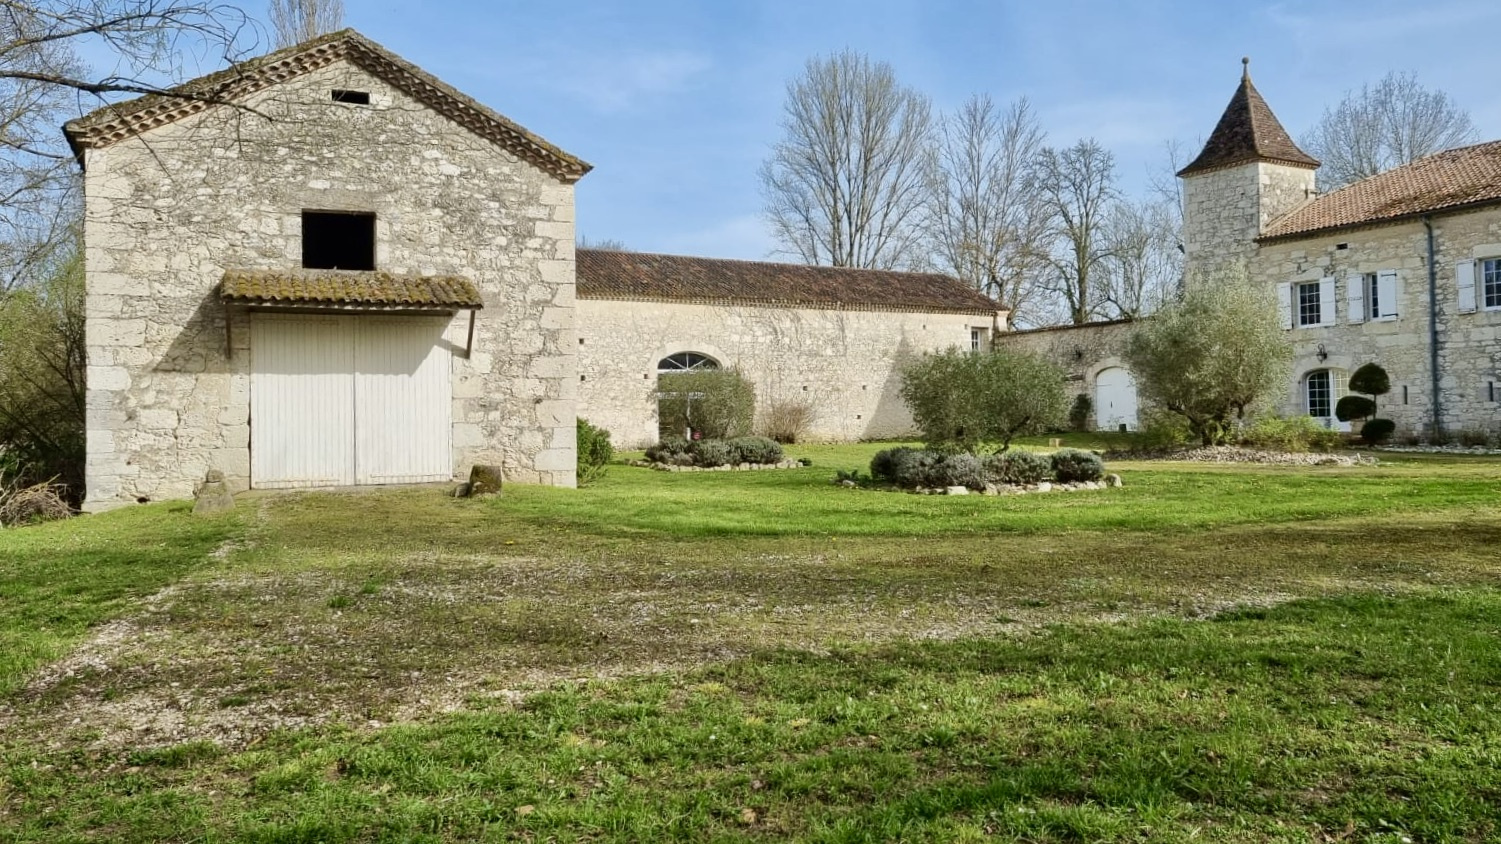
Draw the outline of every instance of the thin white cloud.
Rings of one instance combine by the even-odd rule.
[[[690,90],[698,78],[710,68],[711,62],[706,55],[685,49],[621,54],[576,54],[567,61],[550,64],[546,71],[538,74],[538,81],[551,85],[600,112],[611,113],[626,111],[651,98]]]

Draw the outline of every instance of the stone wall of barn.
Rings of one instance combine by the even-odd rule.
[[[510,480],[561,485],[575,483],[574,423],[578,381],[574,301],[574,189],[342,60],[251,97],[242,108],[218,107],[86,154],[85,245],[88,289],[87,508],[96,511],[136,501],[187,497],[209,467],[222,470],[235,490],[249,482],[249,324],[244,313],[226,313],[213,291],[227,268],[288,269],[300,266],[303,209],[377,213],[377,268],[399,273],[464,275],[474,280],[486,302],[477,322],[472,357],[453,356],[453,466],[458,474],[477,462],[501,464]],[[369,91],[370,105],[332,102],[332,89]],[[449,338],[464,344],[468,316],[459,315]]]
[[[1325,369],[1347,375],[1361,365],[1373,361],[1388,370],[1393,392],[1379,401],[1380,415],[1396,422],[1399,428],[1425,435],[1433,424],[1427,232],[1419,219],[1396,224],[1363,228],[1262,245],[1252,265],[1252,280],[1271,289],[1279,283],[1315,282],[1327,277],[1335,280],[1335,325],[1288,329],[1287,334],[1295,352],[1294,373],[1281,403],[1284,413],[1305,413],[1304,380],[1310,372]],[[1460,313],[1455,264],[1462,261],[1501,257],[1501,208],[1434,217],[1440,403],[1442,426],[1450,435],[1469,428],[1501,434],[1501,316],[1501,308],[1484,308],[1483,280],[1477,271],[1475,313]],[[1351,322],[1349,285],[1364,273],[1397,272],[1397,314],[1395,319]]]
[[[814,411],[808,439],[819,441],[849,441],[898,437],[912,433],[912,419],[899,395],[901,365],[914,356],[954,346],[970,348],[972,329],[979,329],[986,344],[997,322],[993,314],[947,314],[690,304],[618,300],[579,300],[579,416],[610,431],[618,447],[643,447],[658,438],[657,397],[658,362],[675,353],[694,352],[711,357],[725,368],[739,368],[756,387],[758,412],[763,413],[772,402],[807,402]]]

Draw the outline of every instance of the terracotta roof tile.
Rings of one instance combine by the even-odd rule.
[[[252,305],[360,307],[391,310],[410,309],[435,309],[442,310],[482,308],[484,303],[470,279],[457,276],[426,276],[400,275],[377,271],[370,272],[327,270],[253,270],[233,269],[224,272],[219,289],[221,299],[230,304]]]
[[[704,258],[620,251],[579,249],[577,253],[577,292],[581,299],[618,299],[707,304],[733,304],[782,307],[835,308],[858,310],[992,314],[1005,308],[955,278],[946,275]]]
[[[1501,140],[1437,153],[1351,184],[1316,199],[1270,223],[1260,240],[1269,240],[1309,234],[1318,231],[1384,222],[1471,205],[1501,202]]]
[[[87,148],[99,148],[236,99],[345,59],[475,133],[528,161],[566,183],[574,183],[593,168],[589,164],[569,154],[353,30],[347,28],[192,80],[161,94],[153,94],[106,106],[65,124],[64,131],[76,154]]]
[[[1319,167],[1319,162],[1298,148],[1252,83],[1247,72],[1198,157],[1177,174],[1181,176],[1257,161],[1272,161],[1311,168]]]

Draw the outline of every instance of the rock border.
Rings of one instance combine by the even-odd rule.
[[[712,467],[689,466],[671,464],[642,460],[631,461],[628,465],[660,471],[671,472],[705,472],[728,471],[751,471],[804,468],[804,464],[795,459],[768,464],[745,463],[735,464],[728,464]]]
[[[1292,466],[1375,466],[1379,461],[1368,453],[1333,452],[1291,452],[1271,451],[1234,446],[1202,446],[1193,448],[1116,451],[1106,453],[1110,461],[1169,461],[1203,463],[1235,463]]]
[[[864,487],[880,491],[888,491],[919,495],[967,495],[1002,496],[1106,489],[1123,487],[1123,482],[1119,474],[1108,473],[1101,480],[1069,483],[1047,482],[1025,485],[987,484],[981,491],[962,486],[906,489],[892,486]],[[850,480],[837,480],[836,485],[853,488],[861,488],[860,484]]]

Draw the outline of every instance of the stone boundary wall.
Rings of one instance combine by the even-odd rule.
[[[1093,412],[1096,376],[1103,370],[1112,367],[1125,367],[1121,355],[1133,323],[1125,320],[1004,332],[996,338],[996,346],[1038,355],[1062,368],[1068,377],[1067,392],[1071,403],[1076,394],[1087,394],[1091,402],[1090,428],[1096,427]]]

